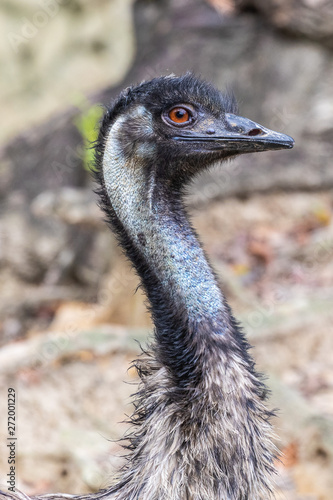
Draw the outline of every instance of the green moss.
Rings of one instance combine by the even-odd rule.
[[[81,135],[83,140],[83,152],[82,159],[84,168],[89,171],[94,170],[94,144],[98,137],[99,123],[103,115],[103,110],[102,106],[96,104],[92,105],[86,98],[81,96],[80,99],[76,99],[76,106],[80,109],[80,113],[74,118],[74,123]]]

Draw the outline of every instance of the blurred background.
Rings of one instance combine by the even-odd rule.
[[[260,369],[266,373],[272,393],[271,406],[279,408],[276,426],[276,443],[283,454],[278,466],[278,498],[290,500],[332,500],[333,492],[333,285],[333,165],[333,1],[326,0],[59,0],[2,0],[0,10],[2,41],[0,45],[1,81],[0,193],[1,201],[0,240],[0,483],[6,485],[7,464],[7,389],[14,386],[18,399],[18,464],[17,487],[30,494],[53,492],[86,493],[105,487],[123,458],[117,439],[127,428],[123,415],[131,413],[130,395],[135,391],[136,373],[127,367],[140,351],[136,340],[144,344],[152,328],[134,273],[124,259],[96,204],[90,172],[91,150],[87,149],[96,136],[97,124],[107,103],[124,87],[158,75],[191,70],[222,88],[231,87],[239,102],[241,114],[295,138],[294,150],[244,156],[198,179],[189,192],[186,204],[236,316],[243,322]]]

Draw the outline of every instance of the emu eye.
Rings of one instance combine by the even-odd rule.
[[[184,123],[189,121],[190,119],[190,115],[188,110],[184,108],[180,107],[176,107],[169,111],[168,115],[171,121],[172,121],[176,123]]]
[[[162,116],[167,123],[169,124],[181,126],[191,124],[195,116],[194,110],[187,106],[183,106],[179,105],[172,108]]]

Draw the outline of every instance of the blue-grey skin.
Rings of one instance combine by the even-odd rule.
[[[109,222],[140,278],[147,295],[155,327],[154,338],[149,350],[136,364],[142,384],[134,400],[135,412],[131,419],[135,429],[129,436],[129,453],[127,463],[109,488],[89,497],[123,500],[267,500],[273,496],[274,461],[276,456],[269,419],[272,414],[265,406],[267,390],[255,369],[244,335],[234,319],[196,235],[189,222],[182,201],[184,188],[196,174],[215,163],[243,153],[293,147],[293,139],[269,130],[247,119],[238,116],[234,99],[224,95],[207,83],[189,74],[182,77],[162,77],[125,90],[105,114],[96,151],[97,178],[100,185],[101,202]],[[168,112],[175,106],[184,106],[190,111],[191,121],[180,126],[170,121]],[[64,498],[69,496],[57,495],[52,498]]]
[[[104,160],[104,174],[105,186],[116,215],[123,223],[130,237],[136,246],[141,249],[145,259],[157,272],[165,294],[169,294],[171,290],[178,295],[190,317],[195,315],[198,322],[219,317],[219,313],[224,310],[223,297],[197,239],[182,217],[180,221],[173,218],[172,209],[168,205],[168,199],[160,198],[154,178],[147,178],[144,171],[137,165],[141,158],[155,160],[156,148],[154,142],[140,143],[128,159],[124,153],[118,135],[124,125],[124,117],[120,116],[111,128],[105,147]],[[136,106],[126,115],[126,119],[140,120],[147,134],[154,135],[152,115],[142,106]],[[144,245],[141,239],[144,234]]]

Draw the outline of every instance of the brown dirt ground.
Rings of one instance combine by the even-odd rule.
[[[333,422],[333,381],[332,288],[333,266],[333,196],[329,193],[294,193],[290,194],[256,195],[246,200],[231,199],[215,202],[195,213],[192,218],[218,275],[223,279],[223,286],[237,317],[241,319],[255,348],[254,355],[260,368],[303,399],[306,409]],[[63,491],[75,493],[92,491],[106,485],[121,460],[121,448],[115,441],[127,428],[123,415],[131,413],[130,396],[135,390],[132,384],[136,379],[133,370],[127,371],[130,361],[138,354],[132,344],[121,344],[98,352],[80,348],[74,353],[51,356],[39,366],[24,364],[0,370],[1,399],[0,404],[1,428],[0,482],[5,483],[8,466],[5,447],[6,433],[6,390],[14,385],[18,396],[18,478],[17,487],[30,494]],[[284,454],[283,463],[279,465],[278,498],[290,500],[327,500],[331,499],[332,456],[317,457],[303,451],[298,419],[293,420],[293,402],[289,413],[280,414],[275,430],[281,439],[278,443]],[[135,280],[126,280],[112,299],[118,306],[106,302],[100,305],[63,303],[48,331],[64,332],[69,324],[77,330],[85,329],[85,311],[95,310],[87,327],[98,330],[103,323],[131,324],[128,303],[133,305],[138,325],[149,325],[140,294],[133,296]],[[47,332],[34,329],[22,341],[10,344],[13,352],[23,348],[30,339],[43,338]],[[125,262],[120,261],[105,279],[109,283]]]

